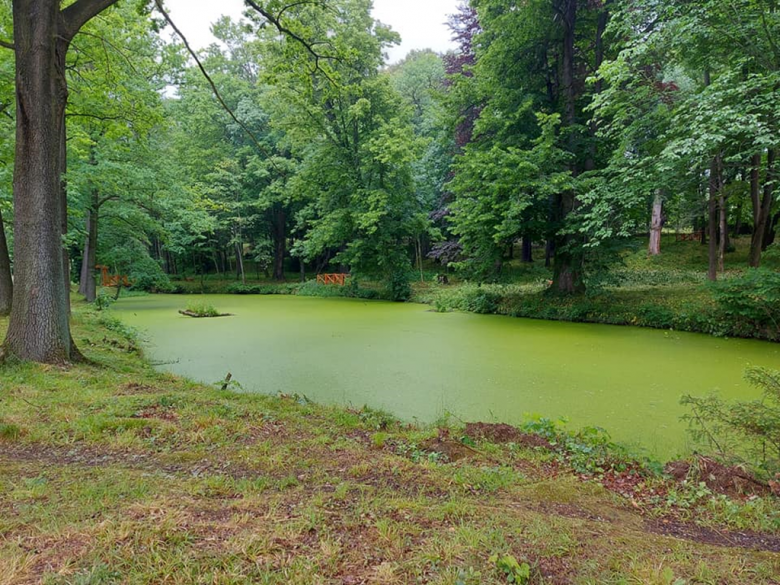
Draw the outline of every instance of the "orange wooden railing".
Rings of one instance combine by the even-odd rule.
[[[347,277],[348,279],[350,274],[345,274],[323,274],[317,275],[317,283],[325,285],[332,285],[345,286]]]
[[[120,286],[128,287],[132,285],[127,275],[110,275],[108,272],[108,266],[102,265],[98,265],[94,268],[101,270],[101,286],[106,287],[116,287]]]
[[[696,241],[701,242],[703,236],[702,232],[698,232],[688,233],[676,233],[676,241]]]

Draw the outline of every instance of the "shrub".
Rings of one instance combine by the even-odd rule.
[[[211,305],[201,301],[192,301],[187,304],[186,311],[200,317],[219,317],[221,314],[216,308]]]
[[[780,371],[756,367],[747,369],[745,377],[749,383],[763,391],[763,399],[754,401],[727,403],[714,394],[704,397],[684,396],[680,402],[691,411],[682,418],[689,424],[689,431],[694,439],[716,451],[719,456],[728,461],[746,463],[757,471],[770,475],[780,472]]]
[[[405,302],[409,300],[413,294],[409,280],[409,274],[405,271],[395,271],[390,276],[388,284],[388,293],[389,299],[395,302]]]
[[[712,293],[719,313],[733,324],[736,334],[745,335],[757,329],[765,331],[770,339],[778,339],[780,335],[780,273],[765,269],[752,269],[739,276],[713,284]]]
[[[356,279],[349,279],[347,286],[321,285],[313,281],[308,281],[299,287],[297,293],[300,296],[329,298],[332,297],[342,297],[368,299],[368,300],[381,298],[381,296],[377,291],[361,287],[358,283]]]
[[[114,299],[111,295],[106,293],[105,291],[101,290],[96,297],[94,302],[95,310],[102,311],[110,308],[114,301]]]
[[[228,294],[247,295],[279,295],[296,294],[301,286],[300,284],[284,284],[262,285],[251,285],[240,283],[233,283],[227,287],[226,291]]]

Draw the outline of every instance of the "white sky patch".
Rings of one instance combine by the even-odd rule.
[[[400,61],[410,50],[430,48],[438,52],[444,52],[455,47],[450,40],[450,32],[445,23],[448,15],[455,12],[459,0],[375,0],[374,17],[401,33],[402,45],[391,48],[389,52],[389,63]],[[244,10],[243,0],[167,0],[166,4],[173,20],[182,31],[194,48],[199,49],[206,47],[215,40],[210,31],[211,24],[224,14],[236,20],[240,18]]]

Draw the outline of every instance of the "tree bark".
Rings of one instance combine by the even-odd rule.
[[[755,268],[759,267],[766,237],[767,228],[770,222],[771,210],[774,193],[773,185],[775,160],[776,155],[774,149],[769,149],[767,156],[767,162],[766,175],[763,193],[763,197],[759,200],[758,178],[751,178],[751,196],[754,206],[754,228],[751,240],[749,256],[749,265]]]
[[[708,279],[711,281],[717,281],[718,263],[718,199],[720,188],[719,175],[720,167],[719,154],[711,161],[709,180],[708,221]]]
[[[273,225],[274,254],[273,271],[273,279],[277,281],[285,281],[284,265],[285,255],[286,257],[287,216],[286,211],[282,204],[278,203],[274,212]]]
[[[98,231],[99,219],[99,204],[97,192],[93,192],[91,205],[87,212],[86,227],[87,234],[85,241],[81,277],[81,283],[79,291],[85,298],[87,302],[94,302],[96,298],[96,286],[95,268],[97,261]]]
[[[725,256],[728,245],[729,232],[728,231],[728,220],[725,191],[723,187],[722,171],[719,167],[718,171],[719,175],[719,189],[718,200],[719,222],[718,262],[718,269],[720,273],[725,273]]]
[[[11,269],[10,257],[4,228],[4,224],[1,211],[0,212],[0,316],[6,316],[10,314],[12,306],[13,284]]]
[[[575,34],[577,18],[577,0],[562,0],[560,8],[563,24],[562,84],[564,91],[564,115],[565,125],[571,129],[576,123],[575,50]],[[557,236],[554,262],[553,289],[559,293],[572,294],[584,291],[583,266],[583,255],[577,250],[579,242],[571,233]],[[576,209],[576,194],[571,190],[559,194],[556,199],[559,229],[564,230],[567,218]],[[574,155],[577,145],[577,138],[573,130],[569,135],[569,151]],[[576,163],[573,162],[572,173],[575,177],[578,171]]]
[[[531,238],[525,235],[522,239],[522,256],[521,261],[524,263],[533,263],[533,242]]]
[[[82,25],[117,0],[78,0],[60,12],[60,0],[14,0],[12,5],[16,75],[16,139],[13,189],[14,195],[15,277],[12,313],[2,353],[24,360],[51,363],[65,362],[78,353],[71,341],[69,321],[69,288],[66,284],[65,258],[62,243],[63,228],[66,224],[66,210],[62,200],[61,172],[64,167],[62,148],[64,137],[64,117],[68,94],[64,64],[69,44]]]
[[[659,188],[656,192],[653,205],[648,250],[648,254],[652,256],[660,255],[661,251],[661,237],[663,225],[663,192]]]
[[[237,276],[240,277],[242,284],[246,284],[246,280],[244,264],[243,255],[243,245],[239,242],[235,242],[235,250],[237,266]]]

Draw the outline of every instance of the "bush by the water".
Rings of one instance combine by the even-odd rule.
[[[715,452],[727,462],[746,463],[756,471],[771,478],[780,471],[780,371],[754,367],[746,371],[745,378],[752,385],[762,390],[763,396],[761,400],[732,402],[726,402],[714,394],[704,397],[683,396],[681,403],[691,411],[683,417],[688,423],[693,438]]]
[[[297,283],[285,283],[266,285],[255,285],[239,283],[235,283],[228,286],[226,290],[227,294],[248,295],[285,295],[296,294],[302,286]]]
[[[764,269],[751,269],[739,276],[718,282],[712,286],[712,293],[721,314],[736,328],[737,334],[748,335],[758,329],[769,333],[768,337],[773,338],[780,329],[780,272]]]

